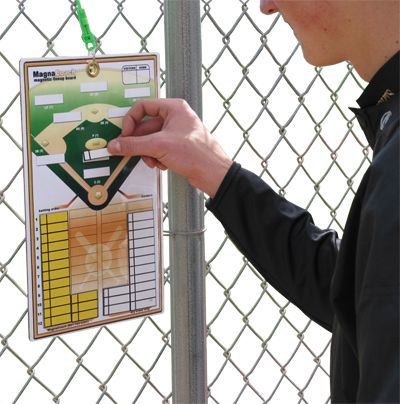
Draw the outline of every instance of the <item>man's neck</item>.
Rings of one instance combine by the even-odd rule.
[[[385,3],[385,8],[376,8],[376,12],[367,13],[363,15],[363,20],[364,28],[358,31],[358,35],[355,33],[357,44],[351,53],[350,59],[355,68],[358,73],[364,80],[369,82],[381,67],[396,53],[400,50],[400,1],[389,1]],[[386,15],[390,13],[390,18]]]
[[[351,61],[353,65],[357,72],[363,80],[369,82],[378,71],[393,55],[397,53],[400,49],[399,43],[394,43],[394,46],[390,47],[386,47],[385,51],[379,50],[377,52],[369,53],[368,54],[364,53],[361,58],[355,58]]]

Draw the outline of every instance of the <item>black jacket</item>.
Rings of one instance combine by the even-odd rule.
[[[342,240],[338,239],[336,231],[322,230],[315,226],[309,213],[280,197],[258,177],[234,163],[224,180],[214,199],[208,201],[207,206],[222,223],[231,239],[268,282],[312,319],[333,334],[331,349],[331,391],[332,403],[400,403],[399,344],[399,169],[400,134],[399,125],[399,53],[375,75],[359,101],[361,109],[354,111],[374,152],[373,161],[365,174],[354,199],[347,221]]]

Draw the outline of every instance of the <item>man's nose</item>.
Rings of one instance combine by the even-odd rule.
[[[276,5],[274,0],[260,0],[260,8],[261,12],[268,15],[271,14],[278,12],[278,8]]]

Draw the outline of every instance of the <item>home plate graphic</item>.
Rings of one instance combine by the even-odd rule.
[[[159,57],[155,54],[113,56],[20,60],[21,96],[24,157],[24,174],[29,295],[29,337],[35,339],[134,317],[159,313],[163,305],[161,234],[160,172],[149,168],[138,157],[111,156],[107,150],[108,143],[120,135],[124,116],[135,103],[142,99],[157,98],[159,91]]]

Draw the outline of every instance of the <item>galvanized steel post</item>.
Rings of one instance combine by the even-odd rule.
[[[207,402],[205,290],[204,223],[204,203],[203,194],[190,186],[186,179],[170,173],[168,178],[169,194],[169,217],[171,237],[170,244],[172,335],[172,378],[173,402],[177,404],[202,404]],[[202,111],[201,65],[201,33],[200,0],[165,0],[166,59],[167,81],[167,97],[185,99],[201,118]]]

